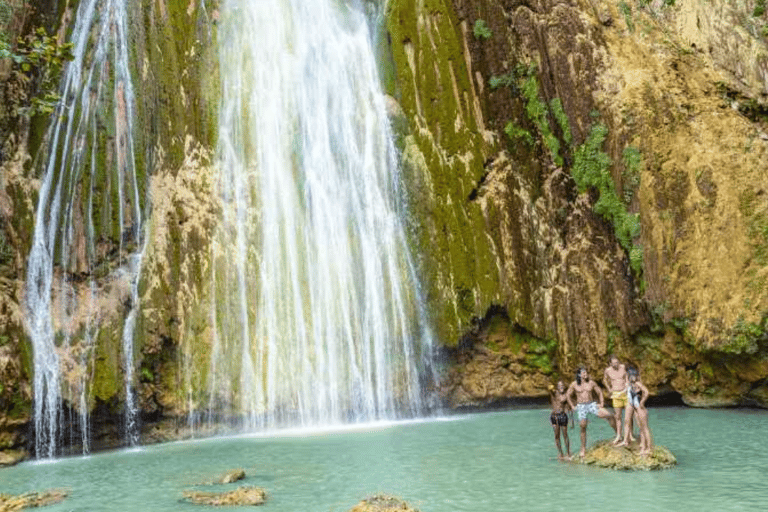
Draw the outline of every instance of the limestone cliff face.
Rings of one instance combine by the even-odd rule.
[[[682,7],[624,2],[436,0],[420,2],[390,1],[388,23],[400,90],[395,92],[411,128],[404,138],[403,163],[413,183],[414,232],[431,234],[419,245],[435,318],[448,345],[458,344],[444,390],[453,405],[488,403],[515,395],[542,395],[547,378],[570,375],[579,363],[600,372],[610,351],[640,367],[655,392],[677,391],[690,404],[715,405],[765,401],[766,355],[766,232],[768,169],[765,106],[767,101],[765,14],[744,3],[704,2]],[[604,175],[585,186],[578,182],[591,173]],[[638,214],[640,230],[623,227]]]
[[[768,99],[767,18],[755,2],[715,0],[677,5],[577,0],[389,0],[386,4],[386,28],[393,65],[390,95],[410,205],[408,228],[435,328],[449,358],[442,392],[451,405],[485,404],[521,396],[542,396],[553,377],[568,377],[580,363],[600,372],[610,351],[639,366],[652,392],[676,392],[693,405],[768,404],[766,319],[768,315]],[[133,5],[134,82],[141,95],[136,110],[147,227],[135,352],[137,392],[144,419],[182,418],[197,397],[184,390],[204,388],[211,338],[211,240],[218,213],[213,157],[217,108],[216,2],[156,0]],[[23,290],[40,180],[38,154],[47,123],[43,117],[27,119],[9,109],[35,95],[35,84],[21,81],[8,60],[0,62],[2,89],[0,176],[0,450],[25,446],[31,413],[32,354],[22,315]],[[124,395],[120,334],[129,294],[115,273],[115,251],[104,250],[93,275],[81,275],[79,294],[91,279],[97,284],[99,335],[83,360],[83,344],[62,350],[68,384],[84,372],[93,376],[87,406],[94,418],[94,446],[115,443]],[[38,25],[65,35],[78,2],[39,2],[38,11],[20,13],[13,33],[28,33]],[[64,394],[68,414],[75,417],[79,407],[73,390]],[[104,233],[103,248],[119,247],[120,234]],[[72,324],[75,336],[88,312]]]
[[[215,146],[218,92],[215,36],[216,2],[172,2],[164,0],[132,4],[131,20],[143,20],[132,27],[133,80],[137,95],[135,127],[141,201],[147,221],[139,308],[133,358],[137,365],[135,386],[144,418],[157,418],[178,412],[184,380],[190,378],[189,363],[176,360],[182,344],[191,352],[204,353],[205,340],[198,321],[206,302],[202,299],[210,236],[216,207],[213,203],[211,148]],[[23,290],[41,174],[40,155],[47,123],[45,116],[25,117],[14,110],[40,93],[34,80],[25,80],[19,69],[6,59],[0,68],[4,101],[0,124],[3,137],[0,159],[0,372],[0,450],[30,446],[32,406],[32,347],[25,331]],[[79,425],[73,420],[86,408],[92,423],[92,448],[124,443],[120,429],[125,392],[121,334],[131,300],[129,287],[118,261],[125,256],[120,234],[109,231],[110,208],[99,211],[96,205],[97,259],[90,268],[76,268],[72,278],[72,293],[86,305],[70,313],[70,325],[56,325],[72,337],[71,343],[61,343],[63,414],[70,439],[79,439]],[[78,1],[39,3],[34,10],[15,10],[9,25],[1,28],[13,40],[40,27],[63,36],[74,21]],[[76,247],[84,247],[84,213],[75,213]],[[86,323],[97,326],[95,340],[82,340]],[[79,400],[84,375],[88,375],[87,402]],[[63,291],[56,289],[53,297],[55,307],[65,304]],[[106,154],[116,142],[107,130]],[[108,161],[100,181],[109,187]],[[203,348],[189,348],[199,341]]]

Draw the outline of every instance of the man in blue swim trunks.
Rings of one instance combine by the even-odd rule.
[[[596,382],[590,380],[587,370],[581,366],[576,373],[576,380],[571,383],[566,393],[567,400],[572,409],[576,411],[580,424],[581,431],[580,435],[581,443],[581,448],[579,453],[579,457],[584,457],[586,449],[587,436],[586,431],[588,422],[586,417],[590,414],[606,419],[614,431],[616,430],[616,423],[612,414],[604,408],[604,397],[601,389]],[[573,398],[574,393],[576,397],[577,404],[574,407]],[[597,394],[598,401],[594,401],[594,394]]]

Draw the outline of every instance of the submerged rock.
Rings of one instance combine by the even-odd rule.
[[[190,503],[202,505],[218,506],[233,505],[231,506],[256,505],[261,505],[265,503],[267,495],[263,488],[244,486],[234,490],[222,492],[184,491],[184,500]]]
[[[30,492],[19,495],[0,494],[0,512],[13,512],[25,509],[45,506],[61,502],[68,496],[68,492],[63,490],[50,490],[42,492]]]
[[[636,442],[627,447],[621,447],[613,446],[610,440],[604,440],[598,442],[587,451],[584,458],[580,460],[574,456],[573,462],[618,470],[654,470],[667,469],[676,465],[677,461],[673,454],[664,446],[656,445],[648,456],[639,455],[639,447]]]
[[[396,497],[382,494],[378,494],[365,499],[348,511],[351,512],[392,512],[397,511],[414,512],[418,512],[418,509],[412,508],[404,501]]]
[[[217,480],[217,483],[224,484],[232,483],[241,480],[245,478],[245,471],[242,469],[235,469],[228,471]]]

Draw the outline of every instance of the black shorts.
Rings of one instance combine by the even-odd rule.
[[[552,425],[567,426],[568,420],[567,414],[563,412],[557,413],[552,413],[550,417],[550,421]]]

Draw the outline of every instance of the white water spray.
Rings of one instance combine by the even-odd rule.
[[[63,379],[80,393],[78,397],[69,396],[70,404],[79,407],[83,449],[88,450],[88,386],[94,341],[99,333],[98,285],[93,281],[81,286],[82,276],[92,276],[96,264],[104,262],[104,232],[112,233],[117,246],[114,276],[120,279],[132,300],[123,331],[128,425],[135,423],[135,408],[131,386],[133,321],[138,303],[136,289],[141,266],[142,224],[133,142],[134,94],[129,68],[126,0],[82,0],[79,5],[71,37],[74,59],[66,68],[61,87],[62,100],[53,117],[43,157],[45,166],[35,220],[35,231],[28,263],[25,297],[27,327],[34,349],[34,402],[35,450],[38,457],[54,457],[57,453],[60,430]],[[130,251],[138,251],[125,262],[122,255]]]
[[[224,0],[219,34],[222,99],[219,126],[219,164],[223,218],[214,245],[214,336],[209,381],[210,415],[243,419],[245,430],[274,428],[286,425],[323,425],[416,415],[424,410],[424,390],[420,379],[432,349],[431,337],[403,228],[398,168],[367,23],[359,7],[329,0]]]

